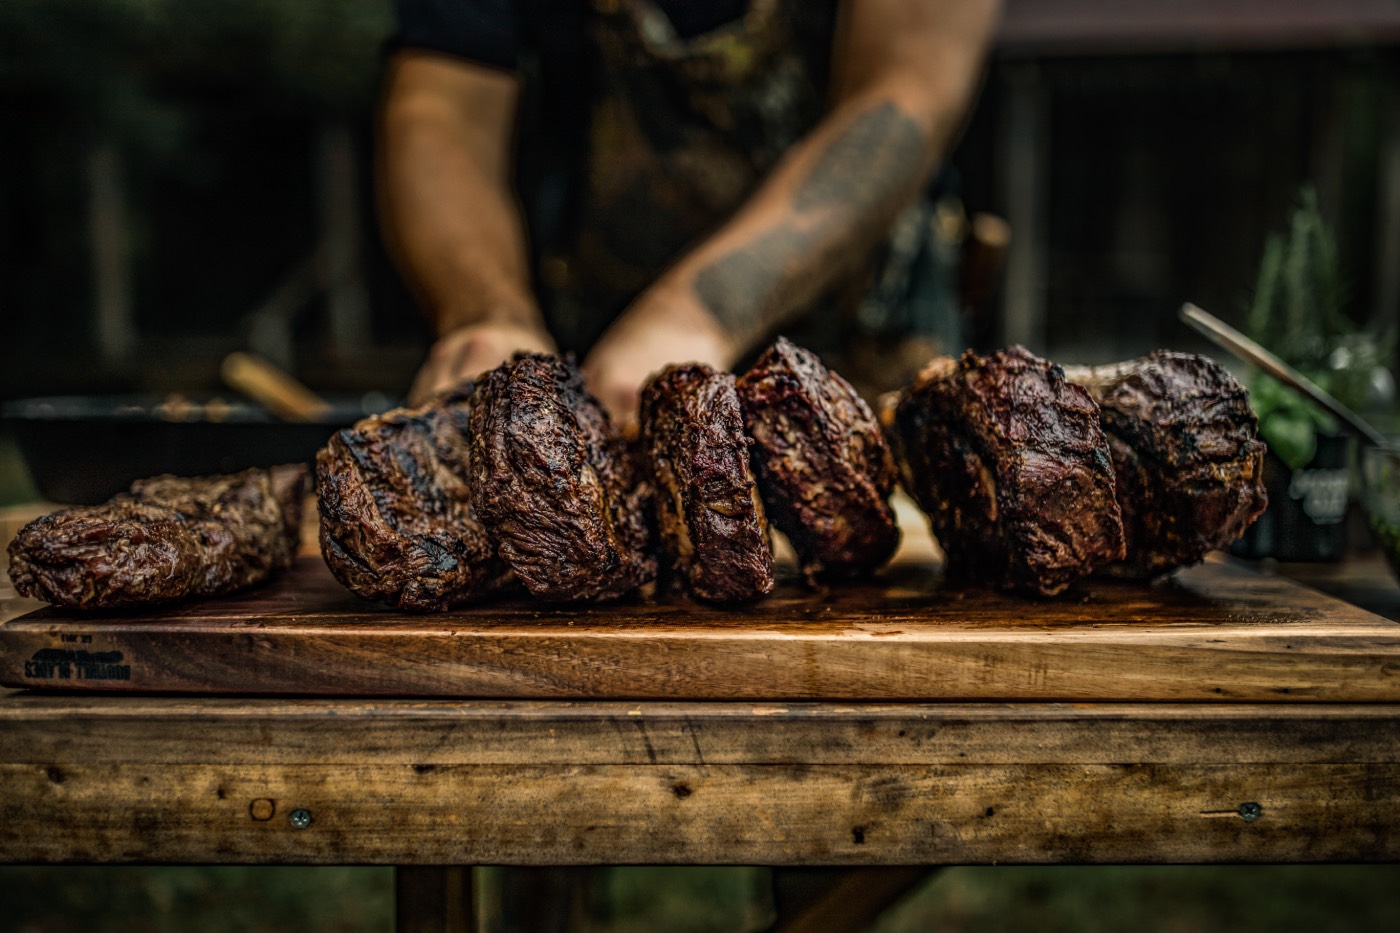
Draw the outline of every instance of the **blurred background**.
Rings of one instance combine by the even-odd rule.
[[[0,109],[6,120],[0,154],[0,300],[5,350],[0,401],[59,394],[221,392],[219,364],[230,351],[251,349],[326,395],[400,397],[424,353],[429,333],[385,256],[374,219],[373,128],[377,87],[392,19],[390,0],[11,0],[0,6]],[[1267,238],[1288,231],[1301,200],[1309,193],[1334,242],[1335,307],[1348,326],[1376,335],[1377,357],[1392,369],[1400,288],[1400,12],[1393,0],[1176,0],[1170,4],[1097,0],[1010,0],[981,98],[949,166],[949,195],[937,223],[952,281],[991,244],[996,258],[971,270],[975,281],[933,300],[945,348],[1020,343],[1062,362],[1104,362],[1159,348],[1208,349],[1175,316],[1187,299],[1240,325],[1257,293]],[[10,444],[0,437],[0,503],[32,496]],[[1393,387],[1349,400],[1372,411],[1393,408]]]
[[[982,95],[950,165],[951,185],[939,221],[953,280],[990,252],[972,284],[949,289],[960,341],[988,349],[1015,341],[1062,362],[1106,362],[1163,347],[1216,353],[1176,319],[1186,299],[1289,349],[1294,360],[1378,421],[1394,419],[1395,330],[1400,317],[1400,4],[1391,0],[1010,0]],[[389,401],[402,395],[425,351],[429,334],[385,256],[374,219],[373,132],[376,92],[393,11],[384,0],[8,0],[0,4],[0,402],[47,395],[127,393],[227,394],[219,366],[231,351],[255,351],[326,395]],[[1048,930],[1332,930],[1389,928],[1399,920],[1393,868],[957,869],[935,877],[881,929],[991,930],[1031,925]],[[48,869],[0,868],[0,929],[38,931],[81,929],[387,929],[392,918],[389,869]],[[746,929],[766,923],[761,881],[748,869],[705,873],[609,874],[605,892],[616,929]],[[8,423],[0,423],[0,506],[39,498]],[[1274,312],[1303,296],[1318,312],[1284,333]],[[1307,466],[1315,451],[1304,443],[1291,466]]]
[[[6,120],[0,154],[0,302],[5,350],[0,400],[66,394],[222,392],[219,364],[233,350],[252,350],[328,396],[400,397],[425,351],[429,333],[386,258],[374,218],[373,129],[377,86],[393,15],[389,0],[11,0],[0,6],[0,109]],[[1175,318],[1185,299],[1241,325],[1258,291],[1267,238],[1289,231],[1294,212],[1308,195],[1332,238],[1333,304],[1348,327],[1374,335],[1375,357],[1392,369],[1400,288],[1400,14],[1393,0],[1177,0],[1173,3],[1010,0],[981,98],[945,175],[948,192],[936,221],[950,285],[916,321],[952,351],[1020,343],[1062,362],[1104,362],[1157,348],[1208,349]],[[0,433],[0,505],[34,496],[8,433]],[[1393,410],[1393,386],[1346,399],[1373,412]]]

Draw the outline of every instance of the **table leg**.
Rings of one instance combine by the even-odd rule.
[[[499,929],[503,931],[565,931],[586,928],[588,892],[593,888],[594,869],[589,867],[505,867],[492,870],[499,902]],[[496,928],[479,931],[481,933],[499,933]]]
[[[937,870],[924,867],[896,867],[892,868],[828,869],[773,869],[773,892],[776,921],[767,933],[852,933],[866,928],[885,910],[918,885],[924,882]]]
[[[471,933],[477,929],[472,891],[472,871],[470,867],[413,867],[401,866],[395,868],[395,933]]]

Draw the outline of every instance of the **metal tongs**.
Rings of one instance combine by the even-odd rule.
[[[1344,426],[1358,437],[1374,446],[1385,447],[1389,442],[1385,435],[1326,391],[1259,344],[1224,322],[1188,301],[1180,309],[1180,319],[1216,344],[1298,392],[1338,419]]]

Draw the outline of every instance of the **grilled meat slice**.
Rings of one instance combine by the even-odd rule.
[[[9,573],[18,592],[59,605],[84,609],[132,607],[227,594],[258,585],[289,566],[296,552],[307,470],[300,465],[247,470],[237,474],[194,478],[162,476],[136,482],[129,491],[101,505],[61,510],[27,524],[9,545]]]
[[[737,383],[747,429],[755,442],[752,459],[770,519],[792,542],[808,581],[872,571],[887,562],[897,547],[901,537],[888,499],[898,475],[886,441],[868,405],[841,376],[828,370],[814,354],[781,337]]]
[[[627,445],[613,434],[606,414],[584,388],[581,375],[572,362],[541,354],[520,354],[481,379],[471,405],[472,504],[505,560],[533,596],[554,601],[605,599],[627,594],[655,577],[656,564],[650,548],[650,490],[629,455]]]
[[[1107,566],[1106,573],[1133,578],[1150,578],[1200,561],[1208,550],[1226,547],[1238,538],[1268,505],[1262,478],[1264,444],[1257,439],[1257,420],[1249,405],[1247,390],[1217,363],[1199,355],[1157,350],[1140,359],[1104,367],[1066,369],[1069,380],[1085,387],[1101,408],[1101,423],[1109,442],[1117,483],[1117,498],[1123,518],[1127,553],[1124,561]]]
[[[641,438],[648,475],[655,490],[660,541],[667,559],[697,599],[720,603],[752,602],[771,592],[774,586],[773,563],[764,509],[751,468],[749,448],[734,377],[702,365],[670,366],[647,381],[641,397]]]
[[[473,601],[500,588],[509,578],[509,572],[472,508],[470,490],[470,403],[475,384],[467,383],[413,409],[400,409],[365,419],[335,434],[317,456],[317,483],[321,550],[328,566],[341,583],[361,597],[413,611],[441,611]]]
[[[1100,426],[1098,407],[1085,390],[1066,381],[1060,368],[1017,346],[982,358],[970,352],[959,361],[944,357],[931,363],[902,394],[895,413],[895,442],[905,486],[927,513],[934,533],[946,553],[948,578],[1044,595],[1055,595],[1076,580],[1123,556],[1123,534],[1107,442]]]

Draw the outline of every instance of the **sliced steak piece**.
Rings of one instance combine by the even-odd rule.
[[[717,603],[754,602],[770,592],[774,587],[773,562],[764,509],[751,468],[749,448],[734,377],[702,365],[670,366],[649,380],[641,396],[641,437],[648,473],[655,491],[660,540],[667,560],[696,598]]]
[[[841,376],[828,370],[814,354],[781,337],[739,381],[737,386],[748,432],[754,440],[753,463],[770,519],[791,541],[810,584],[826,578],[871,572],[889,561],[901,537],[888,499],[898,475],[886,441],[868,405]]]
[[[520,354],[480,379],[471,410],[472,504],[505,560],[533,596],[554,601],[605,599],[624,595],[655,578],[656,564],[651,551],[650,490],[628,453],[627,445],[613,434],[606,414],[583,386],[582,376],[572,362],[541,354]]]
[[[1058,594],[1074,581],[1123,556],[1123,532],[1110,457],[1096,405],[1085,390],[1068,382],[1060,368],[1017,346],[982,358],[970,352],[959,361],[944,357],[931,363],[901,396],[895,414],[895,445],[906,487],[929,516],[934,534],[946,553],[948,579],[1046,595]]]
[[[470,489],[470,402],[475,386],[469,382],[414,409],[399,409],[363,420],[336,433],[317,457],[317,483],[321,550],[328,566],[340,582],[359,596],[412,611],[441,611],[470,602],[501,588],[510,574],[472,508]]]
[[[1127,552],[1125,560],[1108,566],[1105,571],[1119,577],[1150,578],[1200,561],[1209,550],[1226,547],[1240,537],[1268,504],[1262,476],[1265,445],[1257,439],[1257,419],[1249,405],[1247,390],[1217,363],[1200,355],[1158,350],[1142,358],[1105,367],[1066,369],[1068,379],[1086,388],[1101,408],[1101,423],[1109,442],[1117,483],[1117,498],[1123,518]]]
[[[226,594],[261,584],[290,565],[296,551],[307,470],[301,466],[284,466],[220,476],[189,478],[162,476],[136,482],[129,491],[101,505],[61,510],[27,524],[9,545],[10,575],[18,592],[59,605],[84,609],[131,607]]]

